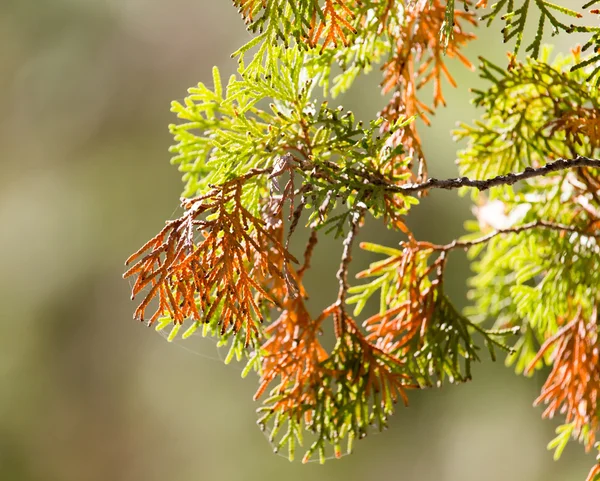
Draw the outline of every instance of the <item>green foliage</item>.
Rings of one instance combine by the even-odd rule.
[[[211,184],[218,184],[220,179],[242,175],[254,168],[263,168],[271,165],[275,156],[284,154],[284,146],[297,140],[302,134],[299,130],[298,119],[308,107],[312,81],[302,77],[302,51],[273,46],[268,49],[274,59],[277,75],[264,71],[257,73],[240,68],[241,73],[238,79],[233,75],[224,91],[218,69],[213,69],[214,92],[202,84],[188,90],[190,95],[182,103],[173,102],[172,109],[184,123],[170,125],[170,129],[177,143],[170,151],[176,155],[171,162],[178,164],[186,182],[185,196],[190,197],[202,194]],[[257,204],[258,196],[249,204]],[[268,108],[261,108],[266,100]]]
[[[352,452],[354,440],[365,438],[371,426],[376,425],[380,431],[386,428],[388,417],[393,413],[394,405],[398,399],[406,399],[403,384],[407,376],[404,372],[403,364],[381,351],[373,350],[360,337],[351,331],[339,338],[328,359],[324,361],[318,389],[308,397],[309,401],[304,403],[292,412],[283,413],[275,408],[274,404],[288,396],[288,391],[279,389],[264,401],[264,406],[258,409],[260,416],[258,423],[263,430],[269,422],[272,426],[269,436],[277,451],[287,445],[290,458],[294,457],[295,441],[303,445],[302,430],[307,429],[313,439],[304,456],[304,460],[309,460],[315,453],[323,463],[327,455],[327,446],[332,446],[335,457],[340,457],[344,443],[348,453]],[[287,429],[284,435],[278,438],[281,428],[287,424]]]
[[[322,226],[331,224],[340,234],[348,213],[330,219],[329,214],[341,203],[351,207],[358,201],[365,203],[374,216],[378,217],[390,209],[386,193],[381,187],[367,181],[374,177],[391,182],[405,180],[409,174],[396,174],[385,171],[390,160],[403,152],[401,146],[391,147],[389,140],[396,130],[404,128],[407,122],[398,122],[383,136],[377,132],[383,120],[372,121],[368,128],[356,121],[352,113],[328,107],[327,102],[318,103],[310,97],[317,81],[309,74],[309,67],[304,67],[307,54],[300,49],[268,46],[269,57],[274,59],[278,74],[270,73],[260,66],[246,67],[241,63],[238,77],[232,75],[226,88],[222,88],[218,68],[213,70],[214,92],[202,84],[189,90],[189,95],[182,103],[174,102],[172,109],[184,123],[170,125],[170,129],[177,143],[171,150],[175,155],[172,160],[184,174],[186,198],[200,195],[212,185],[246,174],[252,170],[273,167],[275,159],[292,150],[313,161],[309,169],[300,167],[305,181],[310,187],[307,207],[312,207],[311,224]],[[255,214],[262,198],[268,193],[264,179],[243,190],[245,203]],[[408,197],[402,204],[395,205],[393,215],[404,215],[415,200]],[[408,166],[409,159],[405,159],[401,166]],[[268,108],[260,108],[268,101]]]
[[[405,246],[403,250],[392,249],[374,244],[364,243],[360,246],[372,252],[387,255],[385,259],[373,263],[357,277],[376,277],[370,282],[349,288],[349,293],[354,294],[347,302],[355,305],[354,316],[359,315],[368,301],[376,292],[380,292],[380,313],[366,320],[364,324],[368,334],[366,338],[405,362],[405,371],[420,387],[441,386],[445,378],[451,383],[465,382],[471,379],[471,363],[479,361],[478,347],[471,335],[475,332],[482,334],[492,359],[495,359],[494,346],[509,351],[496,337],[511,334],[512,329],[491,331],[482,328],[459,313],[442,290],[443,253],[430,265],[432,254],[436,253],[434,249]]]
[[[481,77],[490,82],[491,86],[486,90],[474,90],[474,103],[485,110],[482,119],[472,126],[463,123],[455,133],[456,140],[469,139],[468,147],[459,153],[458,161],[461,174],[478,178],[491,177],[542,164],[550,159],[575,157],[577,155],[592,156],[597,152],[600,140],[596,128],[570,130],[568,121],[585,109],[600,109],[600,91],[591,83],[586,81],[589,72],[585,69],[570,70],[578,60],[578,56],[560,57],[550,64],[550,49],[545,48],[539,60],[528,59],[523,63],[518,63],[509,71],[481,58]]]
[[[575,26],[571,24],[566,24],[557,18],[557,14],[566,19],[579,19],[583,16],[580,12],[545,0],[525,0],[519,3],[512,0],[501,0],[492,6],[491,11],[481,18],[487,22],[488,27],[497,17],[505,23],[502,31],[504,43],[515,39],[514,54],[518,53],[522,43],[526,25],[528,21],[535,22],[535,18],[531,20],[532,10],[537,10],[537,26],[534,38],[526,49],[535,59],[539,56],[543,38],[546,28],[550,28],[552,35],[556,35],[561,31],[569,33],[573,31]],[[580,27],[579,32],[594,32],[594,27]]]

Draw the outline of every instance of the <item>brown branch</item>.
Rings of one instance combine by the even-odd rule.
[[[311,234],[304,252],[304,262],[300,269],[299,269],[297,273],[300,279],[302,278],[305,272],[310,268],[310,264],[312,257],[313,252],[316,245],[318,241],[318,235],[316,229],[312,229]]]
[[[351,256],[352,246],[359,229],[360,223],[364,215],[365,207],[360,207],[358,210],[351,213],[351,228],[343,242],[344,247],[339,270],[337,271],[336,276],[339,282],[339,288],[337,301],[336,303],[343,309],[346,295],[349,288],[347,279],[348,273],[348,268],[352,258]]]
[[[531,178],[546,175],[553,172],[584,167],[600,168],[600,160],[581,156],[571,159],[559,159],[538,168],[527,167],[524,171],[517,173],[510,173],[482,180],[477,180],[466,177],[443,179],[430,178],[422,183],[398,185],[387,181],[380,176],[363,170],[351,169],[353,174],[364,179],[364,184],[371,184],[381,187],[387,192],[394,193],[411,194],[431,189],[438,189],[451,190],[466,187],[475,188],[480,191],[484,191],[496,186],[509,185]],[[275,167],[267,167],[265,168],[253,168],[238,179],[243,181],[255,176],[274,173]],[[294,157],[288,161],[289,163],[292,159],[297,161],[301,170],[315,172],[316,165],[309,161],[299,160]],[[338,170],[340,166],[330,161],[323,161],[323,164],[333,170]]]
[[[536,168],[527,167],[523,172],[506,174],[483,180],[474,180],[467,177],[444,179],[429,178],[427,181],[419,184],[407,184],[401,185],[385,184],[386,191],[401,193],[414,193],[434,188],[450,190],[465,187],[477,188],[480,191],[484,191],[496,186],[505,185],[512,185],[520,181],[539,176],[543,176],[553,172],[581,167],[593,167],[600,168],[600,159],[595,159],[579,156],[574,159],[559,159],[553,162],[548,163],[542,167]]]
[[[564,232],[569,232],[591,237],[600,237],[600,234],[594,234],[586,232],[572,226],[556,223],[539,220],[509,228],[495,230],[483,236],[473,240],[457,240],[445,245],[435,245],[431,247],[433,250],[445,252],[458,248],[462,248],[466,249],[473,246],[484,243],[501,234],[518,233],[536,228],[540,228]]]
[[[527,167],[523,172],[506,174],[482,180],[477,180],[466,177],[443,179],[429,178],[426,182],[399,185],[386,180],[376,173],[371,173],[365,170],[350,169],[351,173],[363,179],[364,184],[371,184],[382,188],[387,192],[393,193],[412,194],[432,189],[440,189],[451,190],[466,187],[475,188],[480,191],[484,191],[496,186],[509,185],[531,178],[546,175],[553,172],[584,167],[600,168],[600,160],[581,156],[571,159],[559,159],[538,168]],[[301,170],[315,172],[315,165],[308,161],[298,161]],[[334,171],[339,169],[338,165],[330,161],[322,161],[323,165]],[[326,180],[332,180],[328,175]]]
[[[551,346],[558,340],[574,327],[580,320],[579,316],[581,315],[581,307],[580,307],[576,317],[570,322],[561,328],[553,335],[547,339],[541,346],[538,352],[531,362],[526,367],[523,372],[526,375],[530,375],[534,371],[535,367],[539,361],[545,354],[549,348]]]

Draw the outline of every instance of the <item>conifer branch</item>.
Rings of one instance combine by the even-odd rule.
[[[303,275],[310,267],[312,255],[315,247],[318,241],[318,237],[316,229],[312,229],[311,234],[306,246],[304,254],[304,262],[298,271],[298,275],[301,279]]]
[[[333,313],[334,327],[334,331],[337,338],[341,338],[346,329],[347,324],[354,328],[355,333],[361,338],[360,331],[353,321],[346,313],[345,308],[346,298],[350,287],[348,281],[348,271],[352,258],[352,248],[366,209],[365,206],[359,203],[359,208],[350,214],[350,223],[351,227],[346,237],[343,242],[343,251],[340,266],[336,274],[339,284],[339,288],[336,302],[330,308],[334,309]]]
[[[484,243],[499,235],[506,234],[514,234],[537,228],[574,233],[584,236],[599,238],[600,233],[591,233],[566,224],[554,223],[541,220],[537,220],[528,223],[513,227],[504,229],[497,229],[483,236],[473,240],[457,240],[445,245],[437,245],[432,248],[437,251],[446,252],[459,248],[467,249],[476,245]]]
[[[504,185],[513,185],[523,180],[547,175],[554,172],[585,167],[600,168],[600,160],[583,156],[578,156],[572,159],[566,159],[562,158],[538,168],[527,167],[522,172],[500,175],[487,179],[479,180],[466,177],[442,179],[430,178],[424,182],[398,185],[384,180],[378,175],[363,170],[353,169],[351,173],[363,179],[367,183],[382,187],[386,192],[408,194],[416,193],[432,189],[452,190],[467,187],[474,188],[480,191],[485,191],[491,188]],[[273,172],[273,168],[265,168],[263,169],[253,169],[244,175],[244,179],[254,176]],[[315,172],[316,165],[308,161],[299,161],[300,170]],[[334,162],[323,162],[323,164],[333,169],[337,167]],[[343,179],[348,180],[347,175],[343,175]]]
[[[336,277],[339,282],[339,289],[338,293],[337,304],[343,307],[349,286],[347,280],[348,272],[348,268],[352,258],[351,255],[353,243],[359,229],[360,224],[364,215],[365,207],[360,207],[359,209],[351,214],[351,228],[343,243],[343,247],[344,247],[339,270],[337,272]]]
[[[442,84],[457,85],[445,63],[451,57],[472,68],[462,48],[475,39],[476,18],[468,0],[459,9],[453,1],[436,0],[399,3],[394,0],[232,0],[255,37],[233,54],[239,61],[239,70],[224,87],[218,69],[214,67],[212,88],[200,82],[184,101],[171,104],[181,122],[170,126],[176,143],[171,150],[184,178],[183,216],[172,221],[128,259],[127,277],[135,278],[131,296],[144,296],[133,317],[161,329],[172,323],[171,341],[186,323],[183,339],[198,330],[231,345],[226,360],[249,358],[244,374],[256,369],[261,379],[254,399],[264,396],[259,425],[266,429],[276,451],[286,446],[291,460],[305,430],[314,438],[303,459],[317,455],[323,463],[330,445],[336,458],[373,425],[383,430],[399,399],[406,403],[406,389],[470,381],[472,363],[480,360],[474,330],[481,334],[493,360],[495,347],[515,352],[516,372],[523,373],[551,364],[552,370],[536,403],[548,404],[544,416],[566,415],[551,445],[557,457],[571,437],[591,448],[599,430],[598,397],[600,390],[598,308],[600,216],[600,28],[564,24],[557,15],[579,19],[583,14],[545,0],[500,0],[483,19],[502,18],[504,40],[516,40],[508,68],[481,58],[480,76],[491,84],[486,90],[474,90],[474,104],[486,110],[474,127],[462,123],[454,138],[468,140],[467,147],[456,154],[460,178],[428,179],[421,139],[412,120],[418,117],[426,123],[437,106],[445,105]],[[496,189],[490,196],[496,207],[514,209],[497,231],[474,225],[479,233],[442,245],[416,240],[404,221],[416,198],[432,189],[472,188],[481,191],[521,183],[518,189]],[[339,287],[336,300],[314,319],[307,310],[303,279],[317,245],[317,231],[343,238],[343,250],[336,276]],[[313,89],[323,86],[325,98],[347,91],[358,76],[378,64],[382,64],[382,91],[392,94],[389,103],[368,125],[356,120],[352,113],[316,100]],[[360,246],[384,257],[356,276],[366,281],[350,288],[348,277],[353,247],[366,212],[409,237],[397,249],[369,243]],[[471,313],[461,314],[445,294],[443,279],[449,253],[462,247],[475,257]],[[591,34],[589,43],[550,63],[549,50],[541,45],[545,26],[558,30]],[[530,5],[541,13],[527,61],[517,59]],[[311,231],[301,265],[288,249],[306,210]],[[325,322],[332,322],[337,341],[331,349],[317,340]],[[374,297],[379,297],[379,312],[361,322],[356,318]],[[515,346],[506,346],[496,337],[520,331]],[[475,318],[495,317],[497,330],[485,330]],[[432,102],[424,102],[420,94],[426,86],[433,88]],[[591,471],[587,481],[598,481],[599,463]],[[594,52],[584,59],[580,53],[593,46]],[[528,217],[513,220],[525,207]],[[346,305],[356,304],[351,318]],[[600,2],[591,0],[583,10]]]
[[[418,184],[410,184],[400,185],[386,184],[385,189],[390,192],[406,193],[414,193],[423,191],[434,188],[447,190],[458,189],[464,187],[476,188],[480,191],[484,191],[496,186],[507,185],[512,185],[523,180],[540,176],[544,176],[550,173],[558,171],[583,167],[587,167],[600,168],[600,159],[596,159],[580,156],[573,159],[559,159],[555,161],[538,168],[527,167],[524,171],[517,173],[512,173],[496,176],[489,179],[477,180],[466,177],[443,179],[430,178],[425,182]]]

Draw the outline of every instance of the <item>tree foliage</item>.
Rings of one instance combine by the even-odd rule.
[[[182,101],[171,105],[180,122],[169,126],[175,140],[172,160],[183,174],[182,218],[168,221],[163,229],[129,258],[125,277],[135,277],[132,296],[144,296],[133,317],[162,329],[172,324],[170,341],[181,333],[184,338],[198,329],[230,346],[228,358],[246,361],[245,373],[258,372],[259,425],[267,430],[276,450],[286,448],[293,459],[297,445],[305,446],[304,460],[352,451],[353,441],[364,437],[372,425],[383,430],[398,401],[407,404],[410,390],[468,381],[484,346],[494,359],[498,349],[508,351],[507,363],[526,376],[548,365],[550,371],[536,404],[546,404],[545,418],[560,414],[565,418],[550,446],[558,457],[570,438],[582,442],[588,451],[597,447],[600,377],[598,331],[598,288],[600,281],[600,32],[596,0],[574,10],[542,0],[500,0],[495,4],[429,0],[233,0],[254,38],[234,53],[239,70],[224,86],[217,68],[213,69],[213,90],[201,83]],[[445,63],[454,58],[473,70],[462,49],[474,39],[479,17],[489,26],[502,21],[501,39],[515,43],[507,65],[496,65],[481,57],[479,71],[489,87],[472,92],[483,117],[472,125],[462,123],[454,135],[468,143],[456,156],[461,178],[440,180],[429,176],[415,118],[428,122],[436,107],[445,104],[443,83],[457,86]],[[442,246],[416,239],[404,223],[412,205],[433,188],[472,189],[477,214],[464,237]],[[338,237],[344,248],[337,274],[338,295],[318,316],[311,316],[305,304],[310,287],[303,280],[321,235]],[[380,66],[382,93],[390,93],[388,105],[366,126],[350,113],[317,100],[319,93],[332,98],[350,89],[355,78]],[[399,233],[398,248],[363,242],[360,247],[381,256],[351,284],[348,275],[355,239],[366,217],[371,215]],[[457,249],[467,249],[473,265],[469,309],[459,313],[443,289],[448,256]],[[542,43],[547,33],[583,33],[589,40],[566,56],[556,56]],[[289,242],[304,214],[311,234],[302,257],[291,254]],[[327,323],[334,327],[335,347],[326,349],[318,338]],[[379,313],[358,321],[368,300],[379,299]],[[590,470],[589,481],[600,477],[599,463]],[[523,41],[530,56],[519,58]],[[484,327],[486,318],[496,322],[492,328]]]

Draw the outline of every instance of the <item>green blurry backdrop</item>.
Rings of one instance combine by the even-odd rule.
[[[133,321],[128,282],[121,280],[124,259],[161,228],[165,219],[177,214],[181,175],[168,162],[170,100],[184,96],[186,88],[200,81],[211,83],[210,68],[218,64],[225,77],[237,67],[228,54],[250,38],[231,3],[226,0],[1,0],[0,5],[0,253],[2,317],[0,332],[0,481],[186,481],[289,480],[522,481],[583,480],[594,459],[572,445],[558,464],[545,449],[556,425],[540,419],[541,409],[531,407],[543,380],[518,378],[500,363],[479,365],[472,384],[410,394],[411,407],[397,411],[386,433],[370,435],[355,446],[355,454],[325,465],[292,463],[274,453],[255,423],[254,378],[240,379],[240,366],[224,366],[213,341],[196,338],[170,345],[159,334]],[[433,127],[422,133],[432,176],[455,176],[454,153],[457,147],[448,133],[458,118],[469,121],[477,115],[469,103],[468,87],[481,84],[476,75],[452,63],[461,89],[445,89],[449,107],[438,112]],[[453,193],[434,192],[415,209],[409,223],[420,238],[444,243],[461,234],[463,221],[470,216],[469,202]],[[339,245],[321,240],[308,281],[313,309],[323,308],[337,291],[334,274]],[[361,80],[342,102],[366,121],[385,103],[377,89],[376,72]],[[466,52],[473,61],[481,52],[503,61],[504,50],[497,25]],[[447,283],[456,302],[463,307],[468,266],[461,257],[453,258]],[[401,237],[370,222],[361,239],[396,245]],[[373,259],[356,252],[355,272]]]

